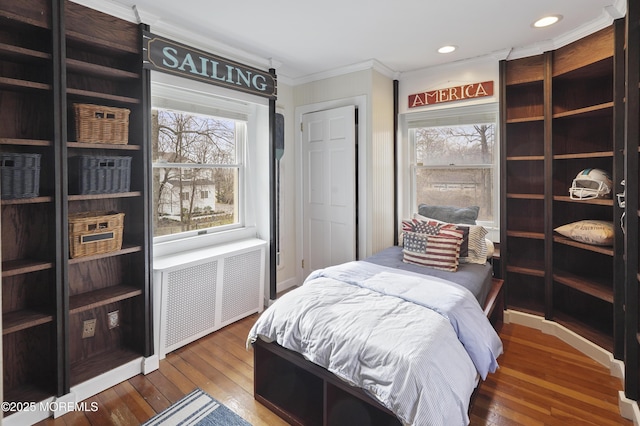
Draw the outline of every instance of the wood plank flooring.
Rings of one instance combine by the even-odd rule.
[[[500,332],[506,351],[499,359],[500,369],[483,383],[470,414],[472,426],[525,425],[630,425],[634,424],[619,415],[617,397],[622,385],[619,379],[611,378],[607,369],[556,338],[523,326],[505,324]],[[245,338],[258,315],[253,315],[171,353],[160,363],[160,369],[145,376],[139,375],[86,400],[99,403],[97,412],[73,412],[57,418],[43,421],[39,425],[137,425],[165,409],[198,386],[254,425],[277,426],[286,423],[253,399],[253,352],[245,350]]]

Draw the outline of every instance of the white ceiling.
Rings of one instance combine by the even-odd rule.
[[[614,19],[624,15],[626,2],[621,0],[326,0],[311,2],[300,0],[233,0],[227,1],[205,0],[113,0],[130,9],[134,6],[142,21],[151,25],[151,32],[156,28],[168,28],[214,41],[211,47],[228,46],[236,51],[269,61],[276,68],[279,78],[285,77],[293,82],[315,75],[372,61],[393,73],[407,72],[480,56],[493,55],[503,58],[516,52],[539,53],[583,36],[595,27],[604,27]],[[563,19],[552,27],[537,29],[532,27],[533,21],[547,14],[561,14]],[[458,45],[458,51],[447,55],[436,53],[437,48],[446,44]]]

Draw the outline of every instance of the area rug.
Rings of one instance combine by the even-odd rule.
[[[251,426],[250,424],[222,404],[200,389],[196,389],[188,395],[164,411],[158,414],[145,423],[144,426],[187,426],[191,425],[208,426]]]

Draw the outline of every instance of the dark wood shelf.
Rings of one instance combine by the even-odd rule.
[[[143,148],[139,145],[123,144],[112,144],[92,143],[72,142],[68,142],[67,145],[68,148],[84,149],[93,149],[118,150],[139,151]]]
[[[47,147],[52,146],[53,142],[50,140],[28,139],[11,138],[0,138],[0,145],[15,145],[32,146],[36,146]]]
[[[45,261],[26,259],[21,259],[2,262],[2,276],[3,278],[34,272],[45,270],[53,268],[54,265],[52,261]]]
[[[552,197],[554,201],[566,202],[571,203],[586,204],[606,206],[613,206],[613,199],[597,198],[591,199],[573,199],[569,196],[556,196]]]
[[[141,357],[140,353],[124,348],[109,350],[107,353],[101,353],[83,361],[71,365],[71,369],[70,373],[71,379],[71,385],[74,386],[86,381],[100,374],[105,373],[126,363]]]
[[[505,196],[509,199],[517,199],[536,200],[544,200],[544,194],[535,194],[515,193],[509,193]]]
[[[10,402],[33,402],[37,403],[53,397],[53,394],[46,391],[34,384],[26,384],[18,388],[3,389],[3,401]],[[5,412],[4,416],[11,414],[10,412]]]
[[[124,70],[104,66],[68,58],[66,61],[68,71],[81,73],[111,79],[138,79],[140,76],[136,73]]]
[[[512,118],[506,121],[507,124],[523,123],[527,122],[544,121],[544,116],[534,116],[530,117]]]
[[[113,286],[69,297],[69,314],[75,314],[89,310],[112,303],[132,298],[142,294],[142,290],[137,288],[126,286]]]
[[[580,321],[574,317],[557,310],[554,313],[554,320],[568,329],[572,331],[610,352],[613,352],[613,337],[609,334],[603,331],[595,329],[587,324]]]
[[[588,244],[576,241],[566,237],[558,235],[553,235],[554,242],[570,246],[579,248],[585,250],[594,252],[602,254],[609,256],[614,256],[614,249],[610,246],[600,246]]]
[[[68,195],[68,201],[82,201],[86,200],[109,199],[124,198],[139,197],[143,194],[139,191],[131,191],[129,192],[112,193],[104,194]]]
[[[3,335],[9,334],[29,328],[48,323],[53,321],[53,316],[50,314],[45,314],[40,312],[28,310],[22,310],[18,311],[6,313],[2,314],[3,328]]]
[[[502,130],[504,139],[502,157],[507,169],[503,176],[502,201],[506,203],[506,213],[501,220],[501,239],[506,254],[501,263],[502,273],[519,274],[505,280],[510,307],[554,319],[606,349],[613,349],[614,317],[619,321],[621,301],[614,300],[614,280],[599,277],[617,276],[617,255],[612,246],[589,245],[554,233],[554,226],[587,218],[614,220],[615,198],[571,199],[567,190],[579,170],[592,167],[608,170],[619,177],[619,160],[623,154],[615,135],[622,134],[620,114],[624,109],[619,91],[624,72],[620,67],[620,31],[625,20],[616,20],[612,25],[557,49],[525,59],[508,60],[501,63],[501,81],[505,91],[501,105],[501,116],[507,118]],[[516,86],[508,83],[535,79],[540,83]],[[596,264],[605,270],[594,278],[593,273]],[[535,119],[534,124],[514,124]],[[583,277],[577,272],[583,269],[588,270]]]
[[[106,50],[113,54],[138,54],[138,46],[131,46],[117,41],[109,41],[71,30],[67,30],[66,33],[67,42],[76,45],[80,45],[89,50],[97,50],[101,51]]]
[[[42,83],[17,79],[5,77],[0,77],[0,88],[3,88],[19,90],[26,90],[47,91],[51,91],[53,87],[49,84]]]
[[[46,29],[50,30],[50,26],[48,22],[46,22],[46,16],[38,16],[41,20],[21,15],[4,10],[0,10],[0,18],[6,18],[6,20],[11,22],[13,25],[18,24],[26,25],[39,28]],[[37,14],[37,11],[34,12]]]
[[[115,102],[125,104],[139,104],[140,100],[136,98],[107,93],[104,93],[92,91],[70,88],[67,88],[67,94],[82,98],[92,100],[99,100]]]
[[[7,57],[11,57],[19,59],[23,61],[42,61],[51,60],[52,57],[51,54],[21,47],[17,46],[0,43],[0,55],[3,55]]]
[[[544,268],[536,267],[528,267],[512,265],[507,265],[506,269],[508,273],[509,272],[525,275],[537,277],[545,277],[545,272]]]
[[[605,114],[611,114],[614,105],[613,102],[607,102],[602,104],[590,106],[573,110],[565,111],[552,114],[554,119],[567,118],[578,118],[576,117],[585,118]]]
[[[606,158],[611,157],[612,159],[614,155],[613,151],[601,151],[597,152],[574,153],[570,154],[557,154],[553,156],[554,160],[575,159],[579,159],[602,158]]]
[[[565,285],[581,292],[592,296],[612,304],[614,300],[613,292],[611,285],[607,286],[606,283],[598,282],[586,277],[576,275],[565,271],[561,271],[556,269],[553,275],[554,280],[559,283]]]
[[[139,252],[142,250],[142,247],[137,245],[129,245],[123,244],[122,249],[106,253],[97,254],[93,255],[85,256],[69,259],[69,264],[76,264],[96,260],[103,259],[111,257],[124,255]]]
[[[506,157],[507,162],[508,161],[542,161],[544,160],[544,156],[540,155],[533,155],[529,156],[510,156]]]
[[[509,237],[526,238],[531,239],[544,240],[544,233],[538,232],[519,231],[511,229],[506,232],[506,235]]]
[[[31,198],[9,199],[5,199],[0,201],[0,205],[19,205],[32,204],[49,203],[53,202],[53,197],[49,196],[40,196]]]

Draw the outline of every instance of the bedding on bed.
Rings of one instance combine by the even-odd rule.
[[[429,268],[422,266],[403,262],[402,246],[391,246],[365,259],[365,261],[392,268],[402,270],[438,277],[458,284],[466,288],[473,293],[481,306],[484,306],[486,298],[491,288],[492,282],[493,266],[487,262],[483,264],[466,263],[460,264],[456,272],[451,272]]]
[[[473,295],[461,286],[435,277],[428,277],[405,271],[400,271],[367,262],[357,261],[316,271],[306,279],[304,285],[282,296],[262,314],[249,333],[248,344],[261,337],[301,354],[307,359],[325,368],[348,383],[363,389],[392,411],[406,424],[468,424],[468,405],[479,376],[484,377],[497,368],[496,358],[502,353],[502,344]]]

